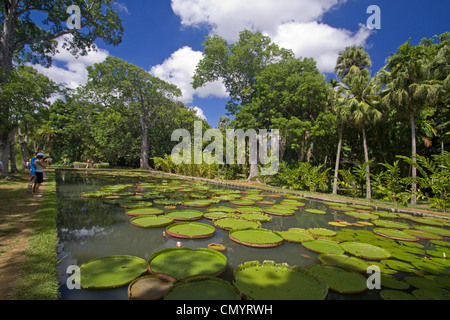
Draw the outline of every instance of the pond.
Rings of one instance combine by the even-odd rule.
[[[84,173],[61,170],[56,172],[58,207],[59,213],[57,223],[59,240],[58,255],[60,262],[58,268],[61,300],[128,300],[128,286],[102,290],[69,289],[66,283],[69,276],[68,266],[80,266],[94,259],[120,255],[133,256],[148,260],[154,253],[164,249],[177,247],[178,242],[187,249],[207,248],[209,244],[216,243],[227,247],[222,253],[227,257],[227,266],[220,279],[233,282],[233,270],[243,263],[256,260],[262,262],[266,260],[307,268],[321,264],[318,251],[306,248],[307,243],[284,241],[279,247],[259,248],[247,246],[230,239],[228,230],[217,227],[212,220],[204,218],[196,221],[215,227],[214,236],[202,239],[183,239],[169,235],[165,227],[145,229],[131,224],[132,217],[125,213],[130,209],[122,206],[124,200],[151,203],[153,208],[161,209],[166,214],[174,210],[193,210],[205,213],[216,207],[243,208],[242,204],[232,204],[232,198],[254,201],[252,207],[266,209],[285,201],[288,197],[262,191],[257,192],[165,176],[139,173],[93,172]],[[432,231],[450,232],[449,220],[437,219],[416,219],[412,216],[402,215],[394,217],[389,213],[379,212],[378,216],[370,216],[378,213],[363,207],[345,208],[333,207],[331,203],[312,201],[291,196],[288,200],[298,205],[293,215],[281,215],[266,214],[272,221],[259,222],[263,229],[282,232],[294,228],[317,230],[316,238],[328,239],[337,243],[356,241],[374,243],[378,246],[388,246],[393,256],[386,260],[376,261],[365,259],[370,265],[379,265],[383,274],[390,275],[407,284],[418,277],[437,282],[434,288],[409,285],[405,292],[427,298],[433,295],[427,291],[438,292],[437,297],[449,297],[449,262],[442,256],[450,251],[448,234],[438,235],[432,233],[434,240],[424,239]],[[431,226],[437,229],[415,230],[422,233],[419,241],[401,241],[374,234],[373,230],[401,230],[406,224],[409,231],[416,226]],[[340,294],[330,289],[326,299],[381,299],[380,290],[369,290],[356,294]],[[190,200],[216,197],[217,200],[206,207],[187,207],[178,203]],[[98,197],[98,190],[111,190],[102,197]],[[139,195],[146,195],[145,200],[133,196],[137,191]],[[166,209],[168,204],[177,204],[171,209]],[[391,286],[383,287],[386,290],[395,290]],[[118,184],[121,188],[119,192],[114,189]],[[324,235],[320,236],[323,229],[327,229]],[[396,236],[386,232],[391,237]]]

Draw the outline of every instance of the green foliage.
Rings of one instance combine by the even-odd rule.
[[[220,168],[219,164],[208,164],[204,162],[201,164],[194,164],[194,155],[192,152],[192,159],[191,164],[182,163],[179,165],[174,164],[171,156],[167,155],[163,158],[157,157],[152,158],[154,163],[155,169],[163,171],[163,172],[180,174],[181,175],[197,177],[212,178],[216,178],[219,173]]]
[[[323,170],[324,166],[323,165],[317,166],[313,166],[309,163],[298,163],[294,165],[288,165],[283,161],[280,165],[280,172],[275,177],[275,182],[279,185],[290,189],[301,190],[308,190],[312,192],[319,191],[328,191],[328,173],[330,168]]]
[[[431,207],[442,209],[447,212],[450,207],[450,152],[445,152],[438,155],[433,155],[429,158],[423,156],[417,155],[417,162],[412,161],[410,158],[403,156],[397,156],[410,165],[416,167],[420,174],[417,178],[405,178],[407,184],[417,183],[419,187],[417,196],[425,198],[428,200]]]

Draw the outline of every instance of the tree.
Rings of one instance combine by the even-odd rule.
[[[371,81],[370,70],[368,69],[371,65],[371,60],[369,54],[360,46],[358,47],[348,47],[340,53],[335,70],[340,79],[343,84],[341,91],[346,100],[347,107],[343,110],[346,117],[348,117],[357,129],[361,130],[364,150],[364,157],[366,169],[366,198],[371,200],[370,165],[369,154],[368,149],[366,131],[367,126],[377,121],[381,118],[381,112],[377,110],[373,95],[374,87]]]
[[[181,92],[177,87],[151,75],[146,71],[117,57],[109,56],[105,61],[88,68],[88,81],[86,88],[89,97],[94,99],[97,103],[107,108],[111,108],[125,116],[129,116],[131,114],[139,119],[141,134],[141,142],[140,169],[149,169],[149,146],[148,134],[160,117],[164,108],[176,108],[177,104],[172,100],[176,97],[181,96]]]
[[[13,69],[13,59],[20,63],[24,62],[39,63],[46,66],[51,66],[52,57],[57,51],[57,43],[56,39],[61,38],[63,42],[63,47],[75,55],[85,55],[90,51],[95,49],[94,41],[99,37],[108,44],[117,45],[121,42],[122,36],[124,30],[117,12],[113,8],[115,0],[59,0],[55,1],[39,0],[28,0],[24,1],[12,0],[0,1],[0,85],[8,82],[10,73]],[[17,129],[16,124],[8,121],[14,112],[12,104],[2,104],[0,108],[0,158],[5,164],[9,156],[8,137]],[[67,10],[71,5],[77,5],[80,10],[80,22],[79,29],[74,28],[70,29],[68,23],[71,17]],[[8,166],[5,166],[5,176],[9,173]]]
[[[39,73],[33,68],[29,66],[20,66],[10,72],[9,77],[9,82],[2,84],[1,104],[10,106],[9,118],[2,120],[8,122],[15,128],[12,132],[19,132],[21,146],[22,160],[22,167],[25,168],[25,162],[28,157],[27,150],[30,131],[37,128],[39,122],[42,122],[48,112],[49,100],[53,94],[59,91],[59,87],[47,77]],[[12,150],[14,148],[15,134],[11,134],[9,144]],[[11,152],[11,165],[12,171],[15,171],[15,158]]]
[[[194,88],[199,88],[207,83],[222,80],[226,88],[230,95],[231,100],[227,105],[227,109],[230,113],[234,117],[240,109],[251,101],[253,94],[249,89],[255,82],[256,78],[266,66],[272,63],[289,57],[293,57],[293,53],[288,50],[280,48],[275,44],[271,42],[270,38],[258,32],[254,33],[248,30],[244,30],[240,34],[239,40],[235,43],[229,45],[226,40],[217,35],[207,37],[203,44],[204,47],[203,58],[198,65],[193,80],[192,84]],[[258,174],[257,164],[251,166],[249,181]]]
[[[416,46],[412,46],[409,40],[400,47],[397,52],[391,55],[387,60],[387,64],[379,75],[386,87],[383,93],[383,102],[391,107],[396,108],[399,115],[404,118],[409,118],[411,131],[411,141],[412,145],[411,150],[412,155],[411,160],[416,163],[417,155],[416,119],[425,108],[435,105],[439,99],[439,95],[441,88],[441,84],[433,80],[430,71],[431,62],[427,45],[423,42]],[[412,183],[412,192],[411,203],[416,205],[417,199],[417,183]],[[414,181],[417,177],[417,170],[416,166],[412,166],[412,178]]]

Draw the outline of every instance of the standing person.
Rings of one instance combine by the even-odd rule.
[[[47,166],[47,164],[44,160],[44,156],[45,157],[43,153],[38,153],[36,157],[37,158],[35,162],[34,161],[34,165],[36,169],[36,183],[34,192],[36,197],[40,197],[43,196],[38,194],[40,186],[44,181],[44,170]]]
[[[4,168],[3,165],[2,161],[0,159],[0,178],[2,176]]]
[[[27,191],[29,193],[33,193],[36,183],[36,169],[34,165],[35,162],[37,158],[36,159],[37,153],[36,156],[32,157],[30,160],[30,176]]]

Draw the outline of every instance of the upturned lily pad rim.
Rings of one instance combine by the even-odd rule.
[[[147,261],[139,257],[127,255],[118,255],[114,256],[110,256],[97,259],[93,259],[85,263],[80,266],[81,274],[81,287],[84,289],[98,290],[105,289],[111,289],[121,287],[127,285],[137,278],[147,273],[148,264]],[[142,270],[139,272],[133,274],[126,278],[121,282],[113,281],[109,284],[105,285],[85,285],[83,279],[86,275],[86,268],[93,264],[100,262],[107,262],[113,260],[124,260],[135,261],[142,264]],[[118,279],[115,275],[110,277],[114,279]],[[122,268],[123,270],[128,271],[128,268]]]
[[[234,230],[230,231],[229,236],[230,239],[235,242],[247,246],[257,248],[271,248],[276,247],[282,245],[284,241],[283,237],[270,230],[264,229],[253,229],[249,228],[249,229]],[[274,241],[271,240],[266,242],[253,242],[246,240],[238,239],[243,234],[248,234],[271,235]]]
[[[239,277],[239,273],[251,268],[255,269],[256,272],[261,269],[266,268],[278,269],[278,271],[285,272],[291,272],[298,273],[304,276],[309,278],[317,284],[317,297],[313,297],[318,300],[324,300],[328,294],[329,285],[321,278],[314,273],[302,267],[298,266],[290,266],[284,262],[279,264],[273,261],[266,260],[261,263],[258,261],[249,261],[242,264],[236,267],[233,271],[234,280],[233,283],[244,299],[249,300],[255,300],[255,296],[251,294],[254,292],[246,292],[242,289],[240,289],[239,284],[240,280]],[[273,297],[270,297],[270,300],[279,299],[275,291]],[[300,285],[296,287],[300,291],[303,289]],[[310,298],[311,301],[314,298]]]
[[[209,207],[211,203],[209,201],[203,200],[188,200],[181,203],[181,205],[185,207],[197,207],[201,208],[205,207]]]
[[[215,228],[213,226],[206,224],[202,223],[188,222],[178,222],[180,223],[175,223],[168,226],[166,229],[167,234],[176,238],[189,239],[199,239],[208,238],[214,236],[215,232]],[[201,233],[201,231],[198,235],[190,236],[191,235],[177,233],[173,231],[176,228],[181,228],[186,226],[196,226],[203,229],[207,230],[207,232]]]
[[[262,224],[258,221],[252,221],[245,219],[241,218],[238,216],[234,217],[229,217],[218,219],[213,220],[213,225],[219,228],[230,231],[233,230],[239,230],[251,228],[260,228]],[[227,222],[232,222],[231,224],[227,224]]]
[[[162,277],[170,279],[175,279],[175,281],[190,279],[195,277],[204,276],[218,277],[224,272],[227,266],[227,257],[223,254],[217,251],[212,249],[202,248],[193,249],[185,247],[175,248],[169,248],[160,250],[152,254],[148,260],[148,271],[152,274]],[[152,268],[152,263],[158,256],[173,253],[180,253],[191,254],[195,257],[196,254],[199,254],[210,257],[213,261],[214,260],[220,261],[220,263],[223,267],[212,272],[207,274],[197,274],[178,279],[174,276],[170,274],[162,272],[155,272]]]
[[[175,284],[176,279],[173,279],[169,280],[166,278],[160,277],[156,275],[148,275],[137,278],[130,283],[128,289],[128,296],[130,300],[160,300],[164,298],[164,296],[169,289]],[[142,281],[149,281],[159,283],[163,283],[167,284],[167,288],[164,290],[154,290],[157,292],[155,292],[149,295],[151,296],[145,297],[139,297],[133,296],[133,287],[138,283]]]

